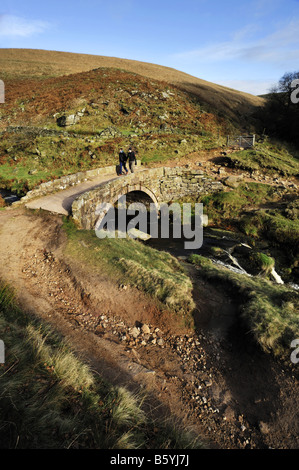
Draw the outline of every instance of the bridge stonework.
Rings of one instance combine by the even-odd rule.
[[[103,184],[95,189],[84,193],[75,200],[72,205],[72,216],[76,223],[80,228],[89,230],[94,228],[98,219],[97,208],[101,203],[109,203],[114,205],[120,197],[133,191],[141,191],[147,194],[157,206],[162,203],[168,203],[179,199],[188,195],[203,195],[224,189],[222,183],[214,180],[203,174],[202,170],[192,170],[180,167],[170,168],[160,167],[162,168],[146,169],[134,174],[115,178],[115,179]]]

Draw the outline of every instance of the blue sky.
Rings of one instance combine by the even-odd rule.
[[[175,68],[200,78],[254,94],[266,93],[285,72],[299,71],[299,0],[250,0],[243,2],[235,0],[218,1],[204,0],[110,0],[60,1],[54,0],[46,2],[31,0],[2,0],[0,7],[0,48],[29,48],[94,54],[138,60]]]

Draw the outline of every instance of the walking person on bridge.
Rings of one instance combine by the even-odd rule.
[[[127,175],[128,173],[128,171],[126,166],[127,156],[121,147],[119,154],[119,159],[120,167],[118,176],[122,175],[123,173],[123,167],[126,172]]]
[[[127,157],[129,161],[129,166],[131,173],[134,173],[134,162],[136,166],[137,164],[136,155],[132,148],[129,148],[128,154]]]

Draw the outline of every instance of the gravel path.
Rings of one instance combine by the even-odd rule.
[[[104,184],[117,178],[114,173],[109,175],[100,176],[91,180],[84,182],[53,194],[48,195],[31,201],[26,204],[25,207],[31,209],[41,209],[60,214],[65,215],[69,215],[71,211],[71,207],[74,200],[83,193],[94,189]]]
[[[46,196],[32,200],[25,204],[25,207],[31,209],[42,209],[51,212],[63,215],[70,215],[72,204],[75,199],[85,192],[90,191],[110,181],[113,181],[119,177],[114,173],[99,176],[83,182],[79,184]],[[139,168],[136,168],[135,174],[143,170]],[[125,174],[121,177],[125,178]]]

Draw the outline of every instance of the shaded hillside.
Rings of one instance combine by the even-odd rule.
[[[32,77],[49,77],[65,75],[86,71],[101,67],[110,67],[122,69],[142,75],[147,78],[165,81],[197,96],[201,102],[211,107],[212,111],[238,122],[250,114],[256,106],[263,106],[263,99],[259,97],[211,83],[177,70],[159,65],[131,60],[93,55],[26,49],[0,49],[0,70],[2,79],[21,77],[25,78]]]

